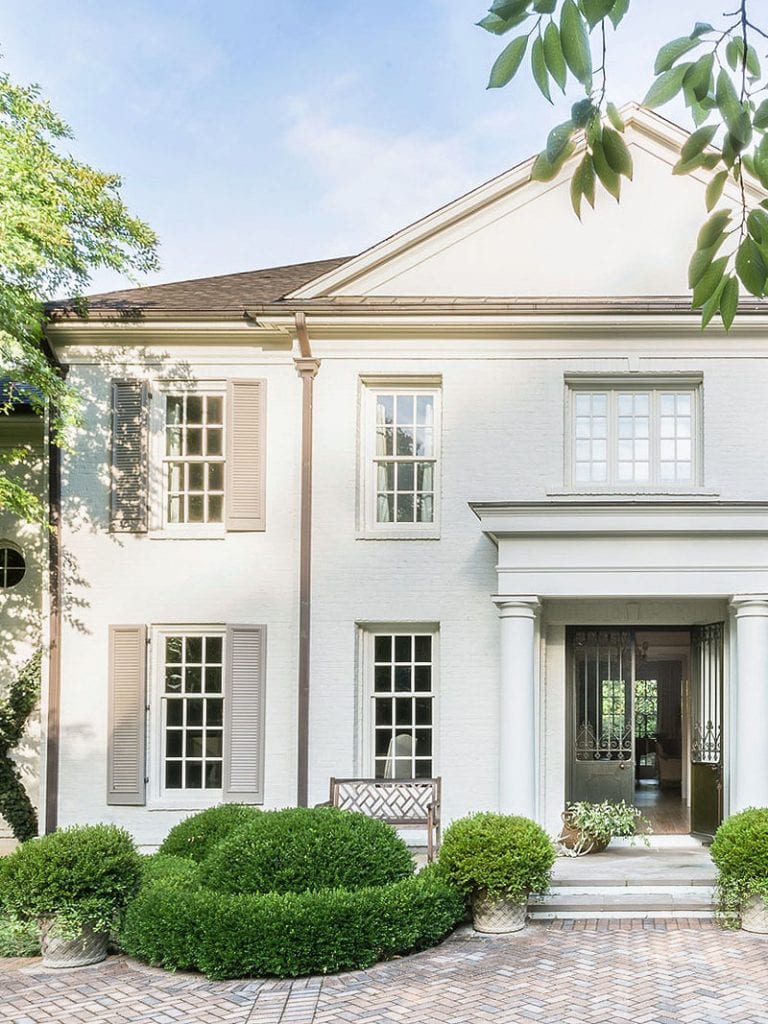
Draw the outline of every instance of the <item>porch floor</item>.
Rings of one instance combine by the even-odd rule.
[[[682,798],[680,788],[662,789],[658,785],[642,782],[636,786],[633,803],[641,810],[650,823],[654,834],[687,834],[690,828],[689,821],[689,810]]]
[[[607,851],[576,858],[563,856],[556,859],[553,871],[553,886],[581,885],[600,886],[654,886],[659,885],[710,886],[714,883],[715,871],[707,847],[692,845],[678,848],[660,845],[647,848],[643,845],[621,846],[614,840]]]

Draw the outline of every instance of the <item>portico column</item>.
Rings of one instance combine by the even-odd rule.
[[[505,814],[517,814],[533,818],[536,812],[536,718],[535,695],[535,633],[536,617],[540,604],[538,597],[494,597],[500,620],[499,791],[499,811]]]
[[[737,666],[737,682],[733,736],[733,753],[734,775],[732,790],[731,813],[736,812],[750,806],[768,807],[768,672],[768,595],[739,595],[732,598],[731,605],[735,609]]]

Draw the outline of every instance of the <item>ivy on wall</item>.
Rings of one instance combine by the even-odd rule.
[[[37,705],[40,693],[42,655],[39,651],[23,665],[20,671],[0,700],[0,813],[9,824],[16,838],[21,842],[38,835],[38,823],[37,814],[23,784],[19,767],[10,755],[21,741],[27,721]]]

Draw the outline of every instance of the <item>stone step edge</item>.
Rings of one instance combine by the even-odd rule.
[[[694,878],[689,877],[681,878],[655,877],[629,878],[594,877],[586,878],[579,878],[572,876],[559,877],[553,878],[552,886],[557,888],[570,887],[601,887],[626,888],[656,886],[663,887],[671,886],[682,887],[712,887],[716,881],[713,875],[708,877]]]
[[[713,920],[715,916],[714,910],[689,910],[683,909],[670,911],[646,910],[638,911],[630,909],[593,911],[554,911],[537,909],[532,911],[529,907],[528,919],[532,921],[563,920],[612,920],[621,919],[644,920],[698,919],[705,920]]]
[[[654,896],[677,899],[688,897],[694,899],[713,898],[715,891],[714,886],[663,886],[657,885],[621,887],[610,887],[586,886],[578,884],[568,885],[554,884],[546,894],[540,895],[530,894],[529,901],[533,903],[557,897],[569,897],[580,896],[592,898],[602,898],[619,901],[636,897]]]

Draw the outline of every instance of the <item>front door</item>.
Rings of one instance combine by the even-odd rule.
[[[570,662],[572,715],[571,800],[597,802],[605,800],[632,802],[634,793],[634,732],[632,690],[634,671],[635,645],[632,631],[603,629],[574,629],[570,634]]]
[[[691,689],[690,693],[691,747],[691,831],[699,835],[712,836],[722,820],[723,812],[722,766],[723,650],[723,623],[694,627],[691,634]]]

